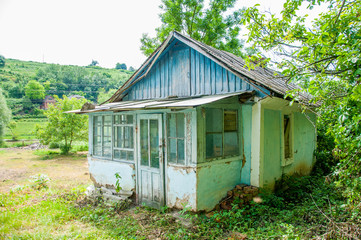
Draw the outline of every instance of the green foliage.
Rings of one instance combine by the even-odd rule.
[[[25,93],[26,97],[32,100],[39,100],[44,99],[45,95],[45,88],[38,82],[34,80],[32,80],[28,82],[28,83],[25,87]]]
[[[39,174],[37,175],[29,177],[31,178],[30,181],[32,182],[30,186],[32,188],[36,190],[47,189],[48,187],[48,183],[50,180],[50,179],[47,175],[43,174]]]
[[[0,67],[4,67],[6,62],[6,60],[4,56],[0,55]]]
[[[115,189],[118,194],[122,188],[120,185],[121,178],[122,178],[118,172],[116,173],[115,174],[116,180],[115,187],[116,185]]]
[[[361,30],[360,17],[361,5],[359,1],[345,0],[325,0],[315,1],[287,0],[280,18],[262,13],[256,7],[250,8],[245,11],[243,20],[249,31],[248,37],[254,48],[260,49],[264,52],[271,51],[282,57],[277,63],[277,67],[283,70],[283,74],[289,81],[298,82],[304,87],[304,91],[314,96],[311,103],[320,103],[321,105],[318,111],[320,115],[319,125],[324,127],[324,131],[330,138],[334,138],[334,147],[332,151],[328,148],[321,153],[321,159],[327,158],[326,153],[331,158],[331,151],[339,163],[334,175],[340,186],[346,189],[345,193],[351,202],[359,202],[361,198],[361,151],[361,84]],[[302,3],[310,9],[320,4],[328,5],[328,11],[321,14],[313,22],[312,27],[306,25],[307,15],[301,16],[298,11]],[[289,94],[299,101],[298,90]]]
[[[174,30],[181,32],[188,35],[193,38],[218,49],[227,51],[239,56],[241,56],[243,44],[239,37],[240,31],[239,22],[241,18],[240,10],[231,12],[231,8],[235,5],[236,0],[228,0],[224,1],[212,0],[209,3],[209,7],[205,9],[205,4],[203,0],[178,0],[174,1],[170,0],[162,0],[160,19],[161,19],[163,25],[156,29],[156,38],[150,38],[147,34],[143,34],[141,41],[141,49],[144,55],[149,56],[168,36]],[[230,15],[225,16],[226,12]]]
[[[56,142],[50,142],[49,145],[49,149],[55,149],[60,148],[60,144]]]
[[[77,140],[82,140],[86,141],[88,136],[88,116],[84,115],[72,114],[64,113],[64,112],[76,109],[80,109],[87,99],[80,99],[72,98],[70,99],[65,96],[61,99],[55,95],[56,104],[50,105],[49,109],[45,111],[44,115],[47,117],[48,121],[47,125],[44,127],[37,126],[36,132],[38,137],[43,144],[47,144],[53,141],[57,142],[61,142],[60,148],[63,154],[68,154],[71,149],[73,142]]]
[[[117,90],[118,89],[111,89],[107,92],[106,93],[104,88],[100,88],[102,89],[99,89],[99,93],[98,98],[97,100],[98,104],[102,103],[106,101],[111,97],[114,95]]]
[[[75,94],[83,96],[91,101],[97,101],[100,88],[104,88],[106,93],[111,89],[117,89],[128,79],[132,72],[127,70],[122,70],[102,68],[97,66],[93,67],[68,66],[62,65],[41,63],[26,61],[22,61],[11,59],[7,59],[6,66],[0,70],[0,86],[3,90],[3,94],[8,98],[8,105],[14,115],[18,115],[33,114],[42,102],[42,100],[32,100],[25,96],[25,87],[29,81],[34,80],[43,85],[45,91],[45,95],[56,95],[60,96],[65,95],[69,96]]]
[[[128,70],[127,69],[127,67],[125,63],[119,64],[121,63],[117,63],[115,68],[118,69]]]
[[[5,129],[6,125],[7,126],[11,119],[11,112],[8,107],[4,96],[1,87],[0,90],[0,145],[4,144],[3,143],[3,137]]]

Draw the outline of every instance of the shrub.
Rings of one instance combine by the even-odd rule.
[[[49,147],[49,149],[58,149],[60,146],[60,144],[56,142],[50,142]]]

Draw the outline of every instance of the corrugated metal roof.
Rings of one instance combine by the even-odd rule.
[[[174,31],[157,49],[117,92],[107,101],[112,102],[121,101],[127,90],[137,82],[146,76],[158,58],[172,41],[172,39],[177,39],[208,57],[215,62],[237,76],[249,82],[253,86],[262,92],[262,90],[259,86],[265,87],[274,92],[281,95],[285,95],[287,91],[300,88],[298,86],[292,83],[287,83],[284,77],[280,74],[266,68],[257,67],[252,70],[248,69],[243,59],[228,52],[219,50],[181,34],[178,32]],[[300,99],[305,100],[311,99],[309,95],[300,93]],[[248,79],[242,78],[244,75]]]
[[[129,101],[122,101],[114,103],[110,103],[94,107],[96,109],[80,111],[82,110],[73,110],[65,113],[76,113],[80,114],[85,113],[89,113],[107,111],[124,111],[144,109],[155,109],[174,108],[178,108],[182,109],[186,108],[190,108],[210,103],[234,96],[241,95],[247,95],[248,97],[253,95],[255,93],[252,91],[246,91],[244,92],[232,93],[220,95],[205,96],[201,97],[191,98],[171,99],[163,100],[165,99],[159,100],[151,100]]]

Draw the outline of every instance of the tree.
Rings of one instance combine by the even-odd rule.
[[[3,142],[3,138],[2,137],[4,133],[5,127],[7,126],[11,119],[11,112],[8,107],[6,101],[6,100],[2,92],[2,90],[0,87],[0,144],[1,146]]]
[[[45,95],[45,90],[43,86],[38,82],[34,80],[32,80],[28,82],[28,83],[25,87],[25,93],[26,97],[27,97],[32,100],[39,100],[44,99]]]
[[[98,66],[99,64],[99,62],[95,60],[91,60],[93,61],[87,66]]]
[[[4,56],[0,55],[0,67],[4,67],[5,65],[5,63],[6,61]]]
[[[240,11],[233,11],[228,16],[223,16],[233,7],[236,0],[226,0],[222,1],[216,0],[210,0],[209,4],[209,8],[205,9],[204,0],[162,0],[162,4],[160,7],[163,12],[159,15],[162,22],[162,26],[156,29],[156,37],[152,38],[147,35],[149,34],[143,34],[141,41],[141,50],[145,56],[149,56],[167,37],[170,33],[174,30],[187,34],[193,38],[218,49],[228,51],[240,56],[242,55],[243,42],[238,38],[240,31],[239,22],[241,18]]]
[[[119,64],[121,63],[117,63],[115,68],[118,69],[128,70],[127,69],[127,67],[125,63]]]
[[[107,92],[106,93],[104,88],[100,88],[102,89],[99,89],[99,93],[98,98],[97,100],[98,104],[102,103],[109,99],[110,97],[114,95],[117,90],[118,89],[111,89]]]
[[[44,113],[48,120],[48,122],[45,127],[37,126],[36,133],[42,144],[48,144],[51,142],[61,142],[61,152],[64,154],[68,154],[71,149],[73,142],[77,140],[82,141],[87,141],[88,135],[88,116],[75,114],[65,113],[64,112],[76,109],[80,109],[86,101],[86,99],[80,99],[72,98],[70,99],[65,96],[61,99],[57,96],[55,96],[56,104],[51,104],[47,110]]]
[[[134,67],[130,66],[128,70],[132,72],[136,71],[135,70],[135,68]]]
[[[314,96],[312,102],[321,104],[319,110],[319,123],[322,124],[328,134],[335,138],[335,147],[332,153],[341,161],[335,172],[336,179],[339,185],[343,186],[350,201],[359,201],[361,197],[361,101],[361,22],[360,14],[361,10],[360,1],[346,0],[323,0],[315,1],[287,0],[280,18],[262,13],[255,7],[246,10],[243,23],[247,25],[249,32],[248,37],[254,48],[259,48],[264,52],[273,52],[282,58],[276,63],[288,81],[298,82],[302,85],[304,91]],[[309,10],[319,3],[327,4],[329,10],[321,14],[313,22],[313,26],[306,26],[306,16],[300,16],[298,10],[302,3],[307,4]],[[298,100],[298,90],[289,94]]]

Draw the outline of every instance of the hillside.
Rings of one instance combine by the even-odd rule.
[[[105,95],[109,95],[117,89],[130,77],[133,72],[128,70],[103,68],[96,66],[88,66],[84,67],[80,66],[64,65],[43,63],[28,61],[24,61],[12,59],[6,59],[5,67],[0,68],[0,86],[3,90],[8,102],[9,107],[12,109],[14,115],[32,114],[36,114],[36,110],[44,99],[29,99],[25,94],[25,87],[29,81],[34,80],[40,83],[45,88],[45,96],[49,95],[68,96],[76,94],[80,95],[93,102],[104,99]],[[102,99],[98,99],[100,93]]]

